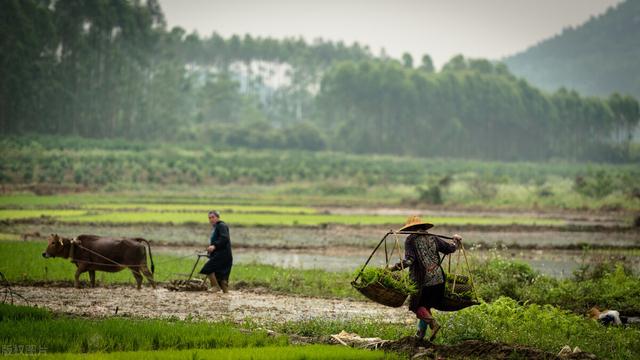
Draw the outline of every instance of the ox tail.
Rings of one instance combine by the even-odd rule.
[[[145,242],[148,248],[149,255],[151,266],[151,273],[153,274],[155,270],[155,268],[152,255],[150,244],[146,239],[139,238],[138,241]]]

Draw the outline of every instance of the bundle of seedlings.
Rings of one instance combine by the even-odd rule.
[[[371,267],[365,269],[360,276],[360,283],[363,287],[371,284],[377,282],[386,288],[396,290],[406,295],[412,295],[417,293],[417,287],[410,277],[408,272],[400,271],[392,271],[386,268],[375,268]]]
[[[351,283],[357,290],[370,299],[381,304],[393,307],[397,307],[402,306],[408,295],[417,294],[417,288],[414,282],[410,278],[408,272],[393,272],[385,268],[374,268],[365,268],[360,275],[357,282]]]
[[[445,296],[451,298],[463,300],[475,300],[475,296],[474,294],[473,287],[468,276],[456,274],[451,274],[445,273],[446,278],[445,285]]]

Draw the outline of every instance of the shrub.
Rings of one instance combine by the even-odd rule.
[[[530,285],[541,275],[535,271],[527,264],[523,262],[513,262],[500,259],[495,259],[485,263],[484,265],[476,267],[473,271],[473,275],[479,285],[478,290],[478,295],[483,299],[487,301],[491,301],[501,296],[506,296],[518,300],[522,298],[522,292],[525,287]]]
[[[585,196],[598,199],[606,196],[610,194],[615,190],[615,186],[613,177],[603,170],[584,176],[582,175],[576,176],[574,183],[574,190],[579,193]]]
[[[418,187],[419,197],[419,201],[429,204],[438,205],[443,203],[442,193],[439,185],[434,185],[426,188]]]

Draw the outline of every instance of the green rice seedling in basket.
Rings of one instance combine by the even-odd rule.
[[[406,272],[392,272],[388,269],[384,268],[366,268],[361,272],[356,272],[356,280],[352,282],[353,287],[368,298],[376,302],[387,306],[398,307],[402,305],[408,296],[417,293],[417,288]],[[360,274],[359,278],[357,274]]]
[[[394,289],[406,295],[412,295],[417,293],[417,288],[414,282],[410,278],[408,272],[393,272],[385,268],[375,268],[371,267],[365,269],[360,277],[360,281],[355,285],[358,287],[365,287],[374,283],[377,282],[384,287],[388,289]]]

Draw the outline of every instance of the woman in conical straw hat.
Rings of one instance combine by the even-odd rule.
[[[427,325],[431,328],[430,341],[433,341],[440,327],[433,316],[431,310],[439,304],[444,297],[445,283],[444,271],[440,265],[440,258],[439,253],[447,254],[452,253],[460,247],[462,238],[458,234],[453,235],[453,243],[427,232],[434,225],[423,221],[417,216],[410,216],[404,226],[397,231],[405,231],[418,232],[408,236],[405,241],[405,256],[402,262],[394,265],[391,270],[397,270],[407,267],[410,271],[410,277],[416,284],[418,288],[418,293],[410,297],[409,308],[420,319],[416,335],[419,339],[423,339],[426,333]]]

